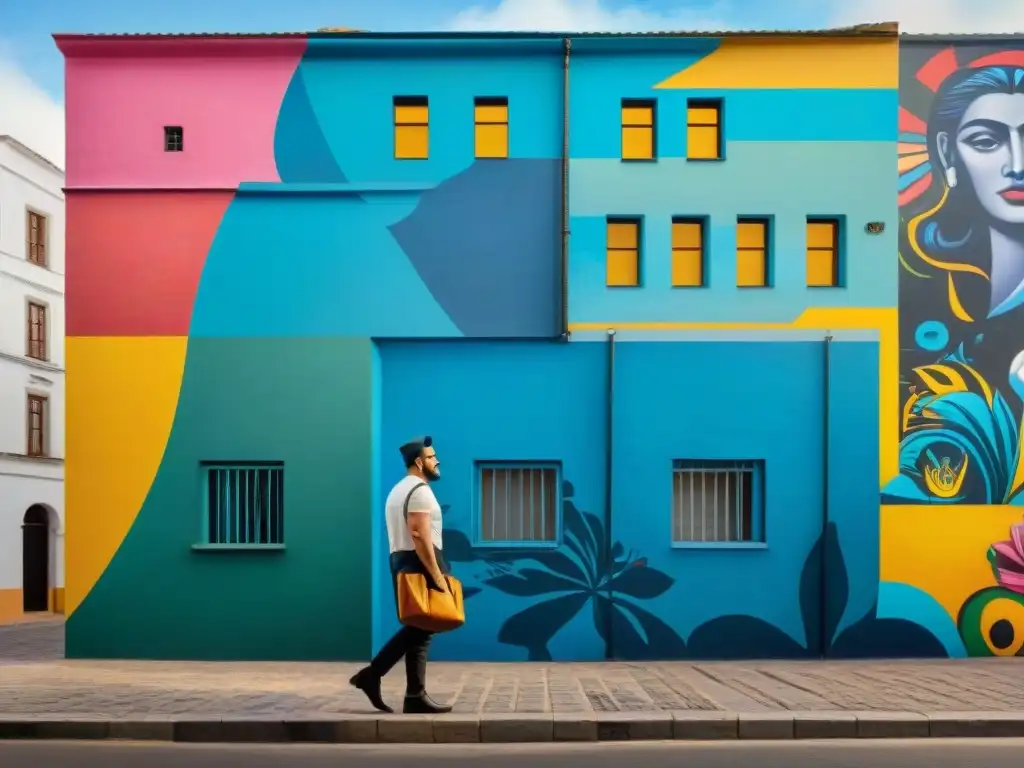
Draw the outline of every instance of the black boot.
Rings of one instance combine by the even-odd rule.
[[[387,713],[393,713],[393,709],[384,702],[381,691],[381,679],[368,667],[362,670],[350,679],[350,684],[363,692],[367,697],[372,706],[378,710]]]
[[[442,714],[452,712],[452,706],[440,705],[433,701],[424,693],[417,696],[406,696],[404,702],[403,713],[414,714]]]

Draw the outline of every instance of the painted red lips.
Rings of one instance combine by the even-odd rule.
[[[1020,187],[1012,187],[1000,192],[1000,196],[1008,202],[1016,204],[1024,204],[1024,188]]]

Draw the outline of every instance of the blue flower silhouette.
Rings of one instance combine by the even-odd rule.
[[[819,656],[842,658],[944,658],[949,655],[942,643],[927,629],[909,620],[877,617],[877,601],[865,615],[842,631],[838,629],[850,599],[850,581],[836,523],[830,522],[807,554],[798,586],[798,597],[803,627],[803,638],[795,638],[761,618],[745,615],[725,615],[709,620],[695,629],[689,636],[688,647],[694,659],[798,659]],[[825,616],[821,612],[820,579],[824,576],[827,585]],[[823,575],[821,569],[823,551],[827,572]]]
[[[674,583],[674,578],[648,565],[647,560],[616,541],[609,549],[607,532],[603,523],[596,515],[578,510],[571,498],[575,490],[570,482],[563,482],[563,547],[550,550],[474,550],[466,536],[459,531],[445,530],[445,553],[453,562],[484,561],[492,567],[482,584],[514,597],[535,598],[539,601],[505,619],[498,633],[499,642],[526,648],[530,660],[551,660],[548,645],[553,637],[591,603],[595,629],[618,659],[678,658],[686,655],[686,646],[681,637],[661,619],[635,603],[663,595]]]

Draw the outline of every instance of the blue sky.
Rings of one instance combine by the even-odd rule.
[[[141,0],[48,0],[44,15],[31,2],[5,12],[0,35],[7,43],[8,53],[33,80],[55,99],[62,98],[62,60],[50,37],[53,32],[92,32],[306,31],[324,26],[345,26],[378,31],[391,30],[442,29],[458,24],[459,14],[468,10],[494,14],[500,0],[278,0],[251,0],[235,3],[212,0],[179,0],[169,3]],[[692,26],[716,20],[734,27],[808,28],[828,24],[828,2],[808,0],[609,0],[598,3],[548,0],[542,4],[551,8],[568,7],[570,14],[615,18],[630,20],[637,26],[692,17]],[[517,21],[529,16],[537,2],[505,3]],[[550,13],[541,8],[537,20],[539,26]]]
[[[1024,32],[1024,0],[726,0],[243,0],[175,0],[45,0],[43,13],[36,3],[6,0],[0,32],[0,135],[7,132],[63,165],[63,61],[50,36],[55,32],[95,32],[306,31],[325,26],[343,26],[378,31],[440,29],[492,29],[582,31],[628,31],[706,29],[805,29],[872,21],[899,21],[905,30],[931,32]]]

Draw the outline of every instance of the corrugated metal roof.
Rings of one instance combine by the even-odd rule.
[[[892,37],[898,35],[898,23],[884,22],[823,29],[795,30],[750,30],[617,32],[545,32],[457,31],[375,32],[335,27],[327,27],[308,32],[290,32],[250,33],[228,32],[176,33],[54,33],[54,39],[82,38],[139,39],[285,38],[302,36],[319,37],[343,36],[356,39],[399,40],[432,39],[438,40],[479,39],[556,39],[565,37],[584,38],[660,38],[683,37],[777,37],[798,36],[821,37]]]
[[[1024,30],[1015,32],[995,33],[964,33],[953,31],[945,33],[901,33],[899,37],[919,41],[945,41],[964,39],[981,42],[1011,40],[1024,38]]]

